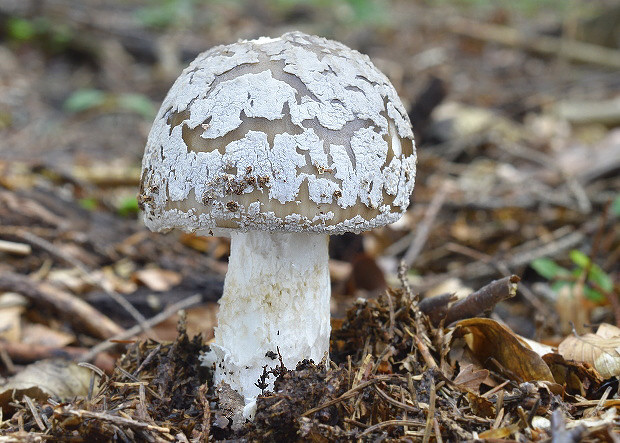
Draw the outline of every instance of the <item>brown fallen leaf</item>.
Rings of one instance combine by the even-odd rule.
[[[38,400],[45,400],[50,397],[65,399],[77,396],[84,396],[88,394],[89,387],[93,372],[72,362],[61,360],[43,360],[28,366],[10,379],[4,385],[0,386],[0,408],[5,409],[13,399],[20,400],[25,395]]]
[[[480,385],[486,380],[490,373],[488,369],[477,369],[473,364],[469,364],[462,367],[459,373],[455,378],[453,382],[461,387],[471,390],[474,392],[479,393]]]
[[[582,362],[568,361],[559,354],[554,353],[550,353],[543,356],[543,360],[547,363],[557,383],[565,387],[567,393],[573,395],[578,394],[589,399],[589,394],[599,389],[604,380],[596,370],[590,365]]]
[[[496,416],[496,412],[494,404],[488,399],[470,392],[466,393],[466,398],[469,404],[471,411],[477,416],[488,418],[492,418]]]
[[[182,277],[179,273],[169,270],[158,268],[147,268],[134,272],[133,279],[143,284],[153,291],[167,291],[181,282]]]
[[[558,353],[566,359],[589,363],[606,379],[611,377],[620,375],[620,337],[606,338],[596,334],[589,333],[579,336],[569,336],[558,346]]]
[[[473,318],[460,321],[456,324],[455,335],[464,337],[469,348],[483,367],[490,367],[492,359],[499,363],[506,371],[508,376],[513,377],[519,382],[526,381],[546,381],[555,382],[549,368],[540,356],[519,339],[509,328],[493,320],[485,318]]]
[[[61,348],[69,345],[76,341],[76,337],[72,334],[50,328],[42,324],[36,323],[25,323],[23,329],[21,342],[24,344],[35,345],[40,345],[52,347]]]

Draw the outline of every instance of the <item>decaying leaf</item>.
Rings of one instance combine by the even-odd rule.
[[[26,323],[22,329],[22,337],[21,342],[25,344],[49,346],[50,347],[61,348],[69,345],[74,342],[75,342],[76,338],[73,334],[54,329],[39,323]]]
[[[566,359],[589,363],[606,379],[611,377],[620,375],[620,335],[613,335],[615,332],[614,327],[601,325],[597,334],[590,333],[579,336],[569,336],[558,346],[558,352]]]
[[[496,413],[495,407],[491,401],[484,397],[469,392],[466,394],[466,398],[469,404],[470,408],[475,415],[488,418],[495,417]]]
[[[557,383],[563,386],[568,394],[578,394],[584,397],[589,398],[588,394],[597,390],[601,385],[603,380],[599,373],[589,365],[582,362],[568,361],[563,358],[560,354],[554,353],[543,355],[543,360],[547,363]]]
[[[489,377],[490,372],[486,369],[480,369],[476,368],[473,364],[469,364],[462,367],[461,370],[454,380],[454,383],[464,388],[471,390],[475,392],[479,392],[480,385]]]
[[[63,360],[42,360],[29,366],[9,379],[7,383],[0,387],[0,408],[5,408],[12,399],[22,400],[23,395],[27,395],[31,398],[42,400],[52,397],[63,399],[87,395],[93,372],[74,363]]]
[[[504,326],[493,320],[484,318],[472,318],[458,322],[455,331],[455,336],[463,336],[469,348],[479,361],[483,367],[496,368],[492,361],[496,361],[506,371],[506,375],[516,378],[516,381],[554,381],[553,377],[549,368],[540,356],[519,339],[508,327]]]

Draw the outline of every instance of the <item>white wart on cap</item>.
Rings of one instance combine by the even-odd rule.
[[[149,136],[144,157],[139,201],[145,212],[145,222],[152,231],[179,228],[189,232],[227,234],[231,229],[328,233],[359,232],[396,221],[407,208],[414,183],[416,158],[411,127],[405,110],[389,80],[372,64],[368,57],[337,42],[292,31],[276,39],[264,38],[216,47],[202,54],[184,70],[169,92],[157,116]]]

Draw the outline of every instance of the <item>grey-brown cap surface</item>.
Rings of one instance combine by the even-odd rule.
[[[263,38],[216,47],[198,56],[176,81],[162,104],[149,136],[144,157],[139,201],[145,212],[145,222],[151,230],[181,229],[192,232],[226,234],[230,229],[327,233],[359,232],[396,221],[407,208],[414,184],[416,159],[411,126],[406,112],[391,83],[372,63],[368,57],[337,42],[292,31],[278,38]]]

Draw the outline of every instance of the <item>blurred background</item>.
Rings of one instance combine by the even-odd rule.
[[[620,188],[620,7],[615,0],[469,0],[209,0],[0,0],[0,241],[0,274],[27,276],[31,282],[52,282],[64,291],[87,302],[125,328],[141,317],[151,317],[172,303],[198,293],[203,301],[188,311],[189,331],[210,334],[226,268],[228,239],[150,233],[141,225],[136,198],[142,152],[154,116],[171,83],[197,54],[215,45],[298,30],[338,40],[368,56],[392,81],[410,114],[418,148],[418,176],[410,210],[399,223],[372,233],[332,237],[333,316],[339,319],[358,296],[375,297],[387,287],[401,285],[396,277],[399,262],[405,261],[413,290],[425,297],[449,292],[461,297],[500,277],[514,273],[524,278],[517,297],[497,307],[493,315],[526,336],[552,341],[585,324],[620,321],[620,304],[618,300]],[[21,307],[5,317],[21,319],[20,330],[4,340],[61,346],[89,347],[95,341],[62,315],[46,316],[32,309],[32,300],[10,305]],[[175,337],[175,316],[154,330],[159,338]]]

